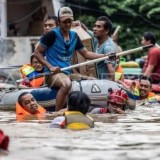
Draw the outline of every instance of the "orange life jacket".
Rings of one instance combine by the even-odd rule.
[[[45,80],[45,77],[40,77],[35,79],[34,79],[30,81],[31,88],[32,87],[37,87],[42,86]]]
[[[155,94],[156,93],[150,92],[149,93],[147,99],[150,100],[155,100],[159,102],[160,102],[160,96]]]
[[[115,73],[115,80],[121,80],[122,75],[124,72],[123,68],[122,67],[118,65],[116,68]]]
[[[24,109],[23,108],[17,101],[16,103],[16,117],[18,121],[23,121],[28,117],[34,115],[32,116],[36,116],[39,120],[44,120],[45,118],[44,113],[45,115],[46,111],[43,107],[39,106],[38,107],[38,111],[34,114],[32,114],[28,112]]]
[[[30,65],[32,64],[25,64],[27,65],[23,65],[20,69],[20,73],[21,72],[23,78],[25,78],[30,74],[37,71],[35,71],[35,69]],[[34,79],[30,80],[30,87],[38,87],[43,85],[45,78],[46,77],[41,77]]]
[[[156,94],[152,92],[148,92],[148,96],[147,99],[149,100],[155,97],[156,95]]]

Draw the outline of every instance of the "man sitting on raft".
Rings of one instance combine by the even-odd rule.
[[[29,92],[25,92],[21,94],[18,98],[18,100],[16,104],[16,117],[18,121],[22,121],[31,119],[35,119],[36,117],[36,119],[43,120],[45,118],[44,115],[46,112],[46,111],[43,107],[39,106],[37,102],[33,96]]]

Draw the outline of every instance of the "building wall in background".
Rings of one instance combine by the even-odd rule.
[[[25,64],[30,63],[30,55],[32,54],[34,46],[39,40],[40,37],[7,37],[9,38],[0,39],[0,62],[1,66],[16,65],[21,65]],[[13,69],[15,70],[9,70],[9,72],[12,72],[16,77],[20,77],[19,72],[17,72],[17,70]]]
[[[7,32],[8,35],[4,37],[1,36],[1,25],[2,21],[1,17],[2,13],[1,12],[1,7],[0,10],[0,62],[1,66],[14,65],[22,65],[28,63],[29,63],[30,56],[34,49],[34,44],[38,42],[40,37],[43,33],[43,23],[45,18],[49,15],[55,15],[54,9],[60,9],[60,5],[53,7],[53,0],[5,0],[7,3],[6,8],[7,16],[7,20],[6,24]],[[10,72],[12,75],[12,73],[18,77],[20,76],[19,72],[16,71],[18,70],[8,70],[5,72]],[[54,0],[58,2],[55,4],[60,4],[62,3],[58,0]],[[0,0],[0,5],[2,1]],[[60,0],[63,1],[64,3],[64,0]]]

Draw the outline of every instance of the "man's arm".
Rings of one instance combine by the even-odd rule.
[[[45,66],[52,72],[55,74],[56,73],[60,72],[60,68],[56,66],[56,67],[51,65],[43,56],[43,54],[45,51],[45,47],[43,47],[40,43],[36,48],[34,52],[35,54],[35,56],[38,60],[40,62]]]
[[[65,124],[66,120],[65,122],[65,117],[63,116],[58,116],[60,117],[56,117],[51,123],[49,127],[50,128],[64,128]]]
[[[38,60],[39,61],[45,66],[52,72],[56,73],[60,71],[60,68],[56,66],[56,67],[51,64],[44,58],[43,53],[45,52],[46,48],[48,48],[52,46],[54,42],[55,38],[55,33],[51,31],[50,32],[46,34],[41,38],[40,42],[36,47],[34,52],[35,54],[35,56]]]
[[[109,80],[115,81],[115,68],[114,68],[112,63],[107,63],[106,65],[108,66],[106,66],[108,69],[108,73],[109,71],[108,76]]]
[[[154,49],[156,50],[151,50],[151,52],[148,58],[148,65],[145,71],[144,70],[144,75],[147,76],[148,76],[153,73],[153,71],[156,65],[159,65],[157,54],[158,52],[159,54],[159,50]]]
[[[98,54],[94,53],[87,50],[84,46],[78,35],[77,36],[77,43],[75,49],[77,51],[86,59],[90,59],[89,60],[100,58],[105,56],[106,55]]]
[[[148,66],[145,71],[143,75],[146,76],[152,75],[151,74],[153,71],[155,66],[153,65],[148,65]]]
[[[51,68],[52,66],[43,56],[43,54],[45,51],[47,49],[40,44],[39,43],[35,50],[35,52],[34,50],[35,56],[38,60],[40,62],[45,66],[48,68]]]
[[[82,49],[77,51],[83,56],[83,57],[90,60],[104,57],[106,55],[101,54],[97,54],[89,51],[85,48]]]

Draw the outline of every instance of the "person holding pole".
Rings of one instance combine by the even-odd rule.
[[[89,35],[91,35],[93,42],[94,50],[97,54],[101,54],[106,55],[110,53],[116,53],[116,46],[111,37],[110,38],[112,31],[112,24],[110,20],[106,16],[102,16],[98,18],[93,28],[93,32],[87,29],[87,28],[84,24],[79,21],[75,21],[74,24],[76,26],[80,26],[85,30],[86,30]],[[115,77],[115,66],[114,68],[115,63],[112,58],[111,60],[107,60],[96,63],[97,75],[99,79],[109,79],[114,81]]]
[[[95,59],[100,58],[106,56],[102,54],[98,54],[91,52],[89,52],[84,46],[82,42],[78,36],[76,32],[70,30],[74,19],[72,10],[68,7],[63,7],[59,9],[58,14],[59,27],[53,30],[46,34],[41,38],[40,43],[36,48],[34,53],[36,57],[41,63],[47,67],[47,71],[48,69],[52,74],[48,76],[46,76],[46,83],[47,83],[49,87],[58,87],[59,89],[56,98],[56,111],[57,111],[63,108],[71,88],[71,81],[77,79],[81,79],[80,75],[78,75],[72,74],[72,70],[66,70],[60,73],[60,69],[63,68],[70,66],[70,62],[71,58],[72,57],[75,50],[79,52],[81,55],[87,59]],[[42,56],[42,55],[45,51],[46,59]]]

